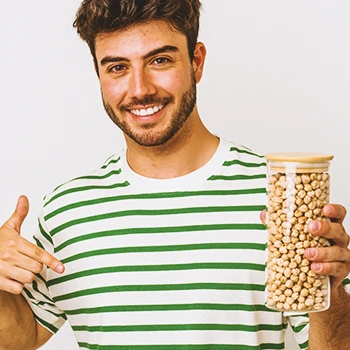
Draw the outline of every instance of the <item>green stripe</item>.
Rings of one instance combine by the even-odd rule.
[[[109,172],[103,175],[90,175],[79,177],[74,179],[74,181],[77,180],[99,180],[108,178],[114,175],[118,175],[121,173],[121,169],[117,169]]]
[[[53,332],[53,333],[57,333],[59,329],[53,325],[51,323],[47,322],[39,317],[34,313],[34,316],[37,321],[43,326],[47,328]]]
[[[89,179],[90,178],[89,174],[88,176],[83,176],[75,178],[74,178],[71,180],[62,184],[61,184],[54,189],[53,192],[57,191],[58,189],[67,184],[77,180],[85,179]],[[120,156],[118,159],[114,159],[108,160],[113,157],[112,155],[109,159],[107,159],[106,164],[105,164],[99,169],[105,169],[111,164],[115,164],[119,162],[120,160]],[[121,173],[121,169],[118,169],[117,172],[117,174]],[[103,178],[105,177],[100,177]],[[91,176],[93,176],[92,174]],[[98,176],[97,178],[99,178]]]
[[[25,287],[24,286],[23,291],[27,296],[30,300],[34,301],[35,299],[34,297],[29,290]]]
[[[38,221],[38,224],[41,235],[52,245],[53,245],[53,241],[51,237],[43,228],[40,221]]]
[[[241,270],[265,271],[265,264],[243,263],[191,263],[189,264],[175,264],[153,265],[139,265],[119,266],[105,267],[81,271],[53,279],[47,282],[49,287],[58,284],[71,280],[89,276],[107,274],[111,273],[134,272],[144,272],[167,271],[199,270],[200,269],[218,269]]]
[[[35,275],[37,276],[36,277],[41,280],[41,281],[45,286],[46,289],[48,289],[48,287],[46,279],[44,279],[44,277],[39,273]],[[52,301],[50,302],[53,303],[52,299],[48,299]]]
[[[305,318],[305,321],[306,323],[302,325],[294,327],[292,326],[293,331],[294,333],[298,333],[302,331],[307,325],[308,327],[308,319],[309,318]],[[300,318],[304,316],[305,315],[298,315],[299,318],[300,316]],[[305,316],[307,317],[307,315]]]
[[[96,185],[77,187],[72,188],[61,192],[52,197],[51,199],[44,204],[44,208],[45,207],[50,203],[58,198],[59,198],[65,195],[74,193],[79,192],[91,190],[103,190],[114,189],[124,187],[128,187],[130,184],[126,181],[123,183],[118,183],[110,185]]]
[[[149,285],[121,285],[102,287],[81,290],[63,295],[59,295],[53,298],[56,303],[59,301],[71,299],[83,296],[107,293],[124,292],[139,292],[162,291],[173,291],[196,290],[238,290],[257,291],[264,292],[265,286],[258,284],[241,284],[219,283],[190,283],[186,284],[171,284]]]
[[[37,246],[45,250],[45,249],[41,242],[34,236],[33,235],[33,239],[35,240]]]
[[[350,279],[348,278],[347,278],[341,283],[345,286],[346,286],[350,284]]]
[[[50,213],[45,216],[45,221],[63,212],[73,209],[85,206],[100,204],[105,203],[126,200],[149,199],[154,199],[181,198],[197,196],[222,196],[252,194],[266,194],[266,188],[254,188],[252,189],[228,190],[229,191],[221,190],[194,191],[174,192],[152,193],[135,194],[131,195],[123,195],[110,197],[100,198],[95,199],[91,200],[82,201],[64,206]],[[51,200],[45,204],[46,205],[53,200]]]
[[[269,309],[264,305],[258,304],[254,305],[236,304],[225,304],[203,303],[199,303],[195,304],[173,304],[169,305],[165,304],[139,305],[122,305],[106,306],[90,308],[82,308],[78,309],[66,310],[65,311],[67,315],[95,314],[102,313],[131,312],[168,311],[178,311],[201,310],[233,311],[262,312],[276,312],[275,310]]]
[[[162,246],[139,246],[129,247],[113,248],[101,249],[80,253],[61,260],[62,263],[65,264],[74,261],[94,256],[109,255],[121,254],[128,253],[143,253],[177,251],[205,250],[229,250],[236,249],[255,250],[264,251],[266,247],[265,244],[253,243],[207,243],[203,244],[170,245]]]
[[[23,291],[27,296],[32,304],[40,307],[40,308],[45,310],[45,312],[48,312],[57,317],[61,317],[65,319],[66,321],[67,317],[65,314],[59,314],[55,313],[50,310],[47,309],[47,305],[54,306],[55,306],[53,302],[43,301],[38,301],[31,293],[28,289],[24,287],[23,290]],[[47,299],[46,297],[45,299]]]
[[[89,175],[77,177],[57,187],[54,191],[56,191],[56,190],[64,185],[65,185],[74,181],[81,180],[99,180],[108,178],[114,175],[118,175],[122,173],[121,169],[116,169],[118,170],[113,170],[105,174],[101,175]],[[100,168],[102,169],[106,168],[104,167]]]
[[[249,163],[240,161],[235,159],[236,160],[229,161],[225,161],[223,165],[226,166],[239,165],[250,168],[256,168],[266,166],[266,162],[258,163]]]
[[[262,179],[266,179],[266,174],[258,174],[256,175],[213,175],[207,180],[245,180]]]
[[[265,206],[261,205],[255,206],[224,206],[202,207],[182,208],[178,208],[155,210],[129,210],[113,212],[81,218],[69,221],[51,230],[51,235],[53,236],[59,232],[70,227],[81,224],[115,218],[119,217],[134,216],[153,216],[176,215],[186,214],[201,213],[207,213],[230,212],[259,212],[265,209]]]
[[[264,158],[264,156],[260,155],[257,154],[247,150],[240,149],[236,147],[231,147],[230,149],[230,153],[231,152],[237,151],[235,152],[246,154],[255,156],[259,158]]]
[[[258,324],[254,325],[232,324],[153,324],[145,325],[125,325],[119,326],[115,325],[111,326],[95,326],[77,325],[73,325],[72,328],[75,331],[98,332],[146,332],[169,331],[218,331],[238,331],[247,332],[270,331],[282,331],[282,325]]]
[[[102,169],[106,169],[109,165],[113,164],[117,164],[120,161],[121,157],[116,158],[118,159],[114,159],[108,160],[106,161],[106,165],[105,163],[101,168]]]
[[[35,291],[42,296],[47,300],[50,302],[51,302],[53,301],[39,290],[37,282],[34,280],[32,283],[32,287],[34,291]]]
[[[167,345],[169,344],[163,345],[102,345],[79,342],[78,344],[80,348],[106,350],[166,350],[281,350],[285,348],[284,343],[264,343],[257,346],[251,345],[237,344],[233,345],[225,344],[207,344],[195,345],[191,344]]]
[[[307,349],[308,349],[308,340],[304,342],[305,343],[299,344],[299,345],[302,350]]]
[[[41,302],[36,304],[41,306],[39,307],[44,310],[45,310],[46,313],[49,313],[54,316],[58,318],[64,318],[62,319],[67,320],[67,316],[63,313],[62,314],[58,313],[56,313],[50,310],[45,307],[48,303]]]
[[[160,234],[167,233],[188,232],[207,231],[234,230],[266,230],[266,227],[262,224],[214,224],[210,225],[202,225],[166,227],[153,227],[135,228],[121,229],[106,231],[97,232],[84,235],[78,236],[66,241],[60,245],[55,249],[55,253],[72,244],[82,241],[98,238],[113,236],[125,235],[132,234]]]

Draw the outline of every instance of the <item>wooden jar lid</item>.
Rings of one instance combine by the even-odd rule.
[[[328,171],[329,167],[329,161],[335,157],[333,155],[318,153],[294,152],[282,152],[280,153],[270,153],[266,154],[266,159],[270,162],[271,170],[276,172],[289,172],[293,170],[298,173],[324,172]]]

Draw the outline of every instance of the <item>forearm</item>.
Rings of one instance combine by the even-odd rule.
[[[14,295],[0,290],[0,350],[24,350],[35,349],[37,346],[37,323],[29,306],[22,295]]]
[[[316,350],[320,349],[324,350],[347,349],[350,347],[350,294],[349,296],[342,285],[337,290],[332,293],[331,300],[331,305],[329,309],[325,311],[317,313],[310,313],[309,350]]]

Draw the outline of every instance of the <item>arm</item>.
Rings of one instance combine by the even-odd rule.
[[[331,349],[347,349],[350,345],[350,336],[349,332],[350,326],[350,297],[342,286],[340,286],[337,291],[333,291],[331,298],[331,305],[329,309],[323,312],[317,313],[310,313],[309,316],[310,320],[309,343],[309,350],[320,349],[326,350]]]
[[[1,312],[0,325],[0,350],[10,350],[37,349],[47,341],[53,334],[37,323],[29,306],[22,295],[15,295],[2,291],[0,293],[0,308]]]
[[[59,261],[44,250],[29,242],[20,236],[20,228],[28,212],[29,204],[26,197],[21,197],[18,202],[17,208],[11,217],[0,229],[0,350],[12,350],[35,349],[41,346],[51,337],[52,333],[37,323],[33,313],[27,302],[21,294],[26,283],[32,283],[36,273],[41,272],[44,264],[53,269],[58,273],[62,273],[64,269],[63,265]]]
[[[328,274],[331,278],[331,299],[330,308],[326,311],[309,314],[310,321],[309,342],[309,350],[321,350],[347,349],[350,345],[350,298],[341,282],[348,276],[350,269],[350,261],[349,238],[342,224],[346,214],[345,208],[339,205],[327,205],[324,209],[324,214],[331,219],[331,222],[317,222],[313,221],[308,224],[308,231],[315,235],[320,235],[332,240],[333,244],[332,247],[312,249],[305,250],[305,257],[312,261],[311,267],[317,274]]]

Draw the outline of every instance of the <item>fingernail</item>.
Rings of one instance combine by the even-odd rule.
[[[322,268],[322,264],[318,263],[314,263],[313,265],[312,263],[312,267],[315,272],[320,272]]]
[[[334,207],[332,205],[328,204],[323,208],[323,212],[324,211],[328,214],[325,216],[330,216],[334,215]]]
[[[309,231],[313,232],[311,233],[316,233],[321,227],[321,223],[319,221],[315,220],[314,220],[310,222],[308,227],[309,229]]]
[[[305,251],[306,256],[308,259],[312,259],[316,257],[317,251],[317,250],[313,248],[310,248]]]
[[[64,268],[62,264],[58,264],[60,265],[57,265],[55,269],[57,271],[55,272],[62,273],[64,270]]]

